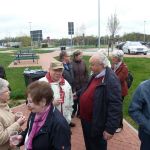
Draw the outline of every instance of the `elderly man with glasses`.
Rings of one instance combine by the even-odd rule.
[[[116,130],[119,126],[119,122],[121,117],[122,104],[121,95],[121,89],[120,82],[118,78],[108,65],[108,61],[107,57],[103,53],[97,52],[89,59],[90,67],[90,68],[93,73],[91,78],[87,86],[82,91],[80,95],[80,113],[81,121],[83,132],[86,148],[88,150],[106,150],[107,148],[107,140],[111,139],[113,136]]]
[[[54,93],[54,96],[53,105],[57,107],[58,109],[63,115],[66,119],[69,125],[71,122],[72,108],[73,103],[73,99],[72,90],[70,84],[64,79],[62,75],[64,67],[63,66],[62,62],[58,61],[52,61],[49,68],[49,71],[46,75],[46,76],[38,80],[43,81],[49,82],[51,86]]]

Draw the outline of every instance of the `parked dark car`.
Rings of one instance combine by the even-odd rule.
[[[121,42],[115,46],[117,47],[115,48],[122,50],[122,48],[125,43],[126,42]]]
[[[139,41],[141,44],[146,46],[147,42],[141,41]]]
[[[144,46],[148,46],[146,47],[150,48],[150,42],[146,42],[148,43]]]

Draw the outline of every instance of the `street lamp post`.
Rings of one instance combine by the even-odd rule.
[[[98,0],[98,47],[100,50],[100,0]]]
[[[145,41],[145,27],[146,21],[144,21],[144,43]]]
[[[31,23],[33,22],[29,22],[30,33],[31,41],[31,51],[32,49],[32,42],[31,29]]]

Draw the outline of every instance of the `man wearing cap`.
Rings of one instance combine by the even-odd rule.
[[[52,61],[49,68],[49,72],[46,75],[46,76],[38,80],[43,81],[45,81],[50,83],[52,90],[53,88],[54,96],[53,105],[57,107],[60,112],[62,112],[63,115],[66,119],[69,125],[71,121],[72,109],[73,101],[72,90],[70,85],[62,76],[63,70],[64,68],[62,62],[56,61]]]
[[[83,87],[85,87],[88,82],[89,77],[88,73],[88,69],[86,65],[86,64],[82,58],[82,52],[80,50],[76,50],[73,54],[73,58],[72,65],[74,77],[73,86],[73,90],[74,94],[78,93]],[[73,117],[76,115],[78,117],[80,117],[80,113],[79,109],[80,110],[79,100],[77,97],[74,101],[73,110],[72,118]]]

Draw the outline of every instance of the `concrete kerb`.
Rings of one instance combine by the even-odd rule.
[[[133,130],[137,135],[138,133],[138,131],[130,124],[124,119],[123,118],[123,122],[126,123],[129,128],[131,128],[131,130]]]

